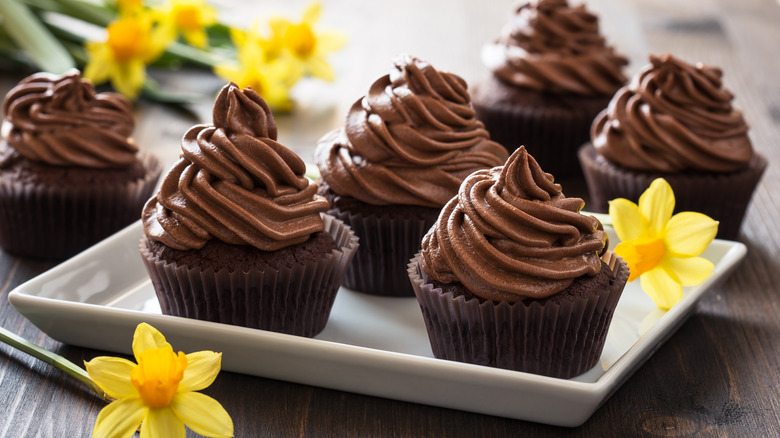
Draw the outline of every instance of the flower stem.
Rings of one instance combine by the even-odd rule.
[[[104,400],[112,402],[112,398],[108,395],[94,383],[85,370],[64,358],[40,347],[11,332],[0,326],[0,341],[9,345],[49,364],[65,372],[84,384]]]

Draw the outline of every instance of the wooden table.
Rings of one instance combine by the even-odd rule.
[[[587,5],[601,16],[602,28],[609,41],[630,58],[629,74],[639,70],[650,53],[672,53],[682,58],[722,66],[726,85],[736,94],[736,104],[745,110],[755,148],[769,158],[770,165],[756,192],[739,239],[749,247],[747,257],[734,274],[700,301],[693,316],[580,427],[569,429],[378,398],[225,372],[205,392],[223,403],[235,422],[237,436],[301,437],[334,436],[433,436],[438,437],[511,436],[541,437],[556,436],[780,436],[780,240],[777,217],[780,212],[780,56],[780,5],[774,0],[631,0],[598,0]],[[299,110],[292,116],[279,117],[280,140],[311,162],[314,142],[320,135],[341,123],[347,106],[364,93],[371,82],[388,70],[391,58],[404,51],[428,60],[439,69],[452,71],[472,82],[486,74],[478,55],[481,44],[497,35],[511,8],[511,2],[430,1],[357,2],[344,0],[325,3],[321,28],[340,28],[349,34],[350,44],[331,58],[338,80],[327,87],[315,82],[302,87]],[[89,436],[102,402],[65,374],[4,345],[0,345],[0,437]],[[54,263],[33,261],[0,252],[0,325],[79,364],[105,352],[63,345],[47,337],[9,305],[5,295],[21,283],[49,269]],[[147,101],[137,105],[138,124],[135,134],[138,143],[172,163],[178,153],[180,137],[191,124],[210,121],[210,99],[192,108],[195,116]],[[174,82],[170,75],[159,75],[168,86],[206,88],[222,84],[207,73],[178,74]],[[8,73],[0,75],[0,91],[4,92],[22,76]],[[303,7],[301,1],[284,7],[289,17],[298,17]],[[229,7],[225,8],[231,20],[249,16]]]

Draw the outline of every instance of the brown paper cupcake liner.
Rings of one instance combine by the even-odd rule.
[[[149,250],[149,240],[144,236],[139,243],[139,249],[164,314],[235,325],[309,337],[313,337],[324,329],[345,272],[358,246],[358,240],[348,225],[329,215],[323,215],[326,232],[332,236],[338,248],[319,260],[280,269],[252,269],[247,272],[193,268],[163,261]]]
[[[481,101],[475,98],[472,103],[479,119],[484,123],[492,139],[505,147],[510,154],[522,144],[545,171],[557,178],[570,177],[581,177],[582,173],[577,156],[577,149],[590,138],[590,128],[593,120],[600,111],[607,107],[611,96],[590,98],[582,97],[576,100],[582,104],[578,107],[568,108],[559,106],[525,105],[519,102],[497,102]]]
[[[420,250],[422,240],[425,234],[436,221],[419,218],[404,218],[358,214],[334,209],[329,212],[349,225],[359,238],[360,246],[344,278],[344,286],[350,289],[374,295],[403,297],[414,297],[414,292],[408,279],[407,268],[409,259]]]
[[[434,357],[561,378],[570,378],[581,374],[594,367],[599,362],[613,314],[629,275],[626,263],[620,259],[613,279],[608,289],[571,300],[523,303],[494,302],[455,296],[450,292],[444,293],[429,282],[426,274],[422,271],[419,253],[409,263],[408,273],[422,311]]]
[[[19,255],[38,259],[61,260],[70,257],[107,237],[140,218],[142,207],[152,194],[162,170],[162,164],[154,155],[142,153],[141,158],[147,171],[144,178],[121,184],[98,184],[82,187],[47,185],[20,182],[0,181],[0,244],[6,251]]]
[[[635,202],[657,177],[663,177],[673,189],[676,201],[675,212],[692,211],[703,213],[719,221],[717,238],[733,240],[737,238],[753,193],[767,166],[767,159],[756,152],[745,170],[721,174],[707,173],[682,173],[676,174],[633,171],[616,166],[600,156],[591,143],[584,144],[578,153],[588,187],[590,202],[586,205],[586,209],[601,212],[608,212],[608,201],[617,198],[625,198]]]

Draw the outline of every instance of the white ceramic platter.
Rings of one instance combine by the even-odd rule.
[[[567,380],[442,360],[433,358],[419,307],[415,298],[387,298],[370,296],[341,288],[325,330],[314,339],[162,315],[137,248],[142,232],[140,221],[86,251],[17,287],[9,295],[10,304],[50,337],[64,343],[130,355],[132,335],[138,322],[146,321],[161,331],[177,350],[188,352],[203,350],[223,352],[223,370],[407,401],[562,426],[579,426],[686,320],[703,294],[730,273],[747,252],[740,242],[715,240],[703,255],[715,263],[715,271],[702,285],[687,289],[684,299],[667,313],[657,309],[635,282],[628,284],[616,310],[600,363],[586,374]]]

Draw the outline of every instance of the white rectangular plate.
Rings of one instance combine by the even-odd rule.
[[[695,307],[696,302],[712,286],[726,277],[746,254],[746,247],[738,242],[715,240],[703,255],[716,265],[713,274],[698,287],[686,288],[684,300],[667,312],[659,311],[634,281],[627,285],[615,313],[600,363],[582,376],[566,380],[433,358],[419,307],[415,298],[379,298],[341,288],[325,330],[313,339],[215,323],[162,315],[150,282],[139,255],[137,244],[143,232],[139,221],[88,250],[15,288],[8,296],[13,306],[46,334],[64,343],[131,355],[132,335],[138,322],[146,321],[161,331],[177,350],[188,352],[204,350],[223,352],[223,370],[388,398],[563,426],[579,426],[678,328]],[[618,242],[613,233],[609,240]]]

